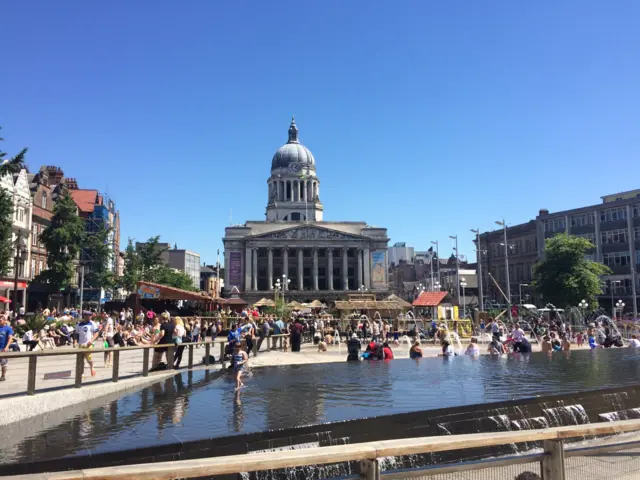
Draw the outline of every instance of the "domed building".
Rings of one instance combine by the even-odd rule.
[[[247,302],[254,302],[263,297],[273,295],[274,289],[285,289],[287,300],[310,301],[314,299],[333,300],[345,297],[347,292],[362,290],[381,295],[388,294],[387,277],[387,232],[385,228],[373,227],[362,221],[323,221],[324,207],[320,200],[320,181],[317,175],[315,158],[309,149],[300,143],[298,128],[293,118],[288,130],[288,141],[274,153],[271,163],[271,173],[268,179],[268,196],[265,221],[248,221],[244,224],[227,227],[223,240],[225,252],[225,293],[237,288]]]

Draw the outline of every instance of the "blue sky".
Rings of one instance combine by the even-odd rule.
[[[469,228],[493,229],[495,220],[504,217],[511,224],[532,219],[540,208],[559,210],[600,202],[599,196],[638,187],[640,98],[640,3],[636,1],[597,2],[588,0],[549,2],[398,1],[244,2],[139,0],[102,2],[9,0],[2,2],[2,74],[0,78],[0,123],[9,153],[28,145],[31,170],[45,164],[59,165],[83,187],[109,192],[121,212],[123,247],[128,236],[140,240],[156,234],[182,248],[196,250],[208,264],[214,261],[232,210],[234,223],[264,219],[271,156],[286,139],[290,116],[295,113],[301,140],[315,155],[326,220],[362,220],[387,228],[392,242],[405,241],[421,250],[438,238],[442,256],[452,250],[448,235],[460,234],[460,252],[474,256]]]

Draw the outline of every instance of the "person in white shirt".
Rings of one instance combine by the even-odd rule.
[[[100,334],[100,329],[91,319],[92,313],[86,310],[83,314],[83,320],[77,325],[78,343],[79,348],[85,349],[89,350],[93,348],[93,344]],[[83,355],[90,368],[92,377],[96,375],[93,365],[92,354],[89,351]]]
[[[115,344],[113,339],[115,334],[114,327],[114,321],[112,317],[105,313],[103,313],[103,317],[104,321],[103,326],[104,337],[106,345],[109,349],[113,348]],[[110,350],[104,352],[104,367],[106,368],[112,365],[112,353]]]
[[[640,340],[638,340],[637,335],[633,334],[631,335],[631,339],[629,343],[629,347],[632,348],[640,348]]]
[[[476,338],[472,338],[470,343],[466,351],[465,350],[465,355],[474,356],[478,356],[480,353],[478,344]]]
[[[519,324],[515,324],[514,328],[511,333],[511,335],[513,343],[513,348],[515,352],[519,349],[519,345],[522,341],[525,335],[523,330],[520,328]]]

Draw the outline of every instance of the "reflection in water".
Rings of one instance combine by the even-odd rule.
[[[186,372],[69,419],[52,428],[40,431],[38,419],[25,423],[13,438],[24,439],[11,444],[9,439],[0,443],[0,463],[22,462],[105,452],[250,432],[366,417],[525,398],[636,384],[640,384],[639,356],[631,349],[599,349],[592,351],[555,352],[550,357],[540,353],[529,355],[427,358],[417,361],[407,359],[388,362],[340,363],[256,368],[247,380],[247,388],[235,392],[232,376],[217,376],[206,371]]]

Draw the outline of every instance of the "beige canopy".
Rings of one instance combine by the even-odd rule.
[[[273,300],[265,298],[263,298],[254,304],[254,307],[274,307],[277,305],[276,304]]]

